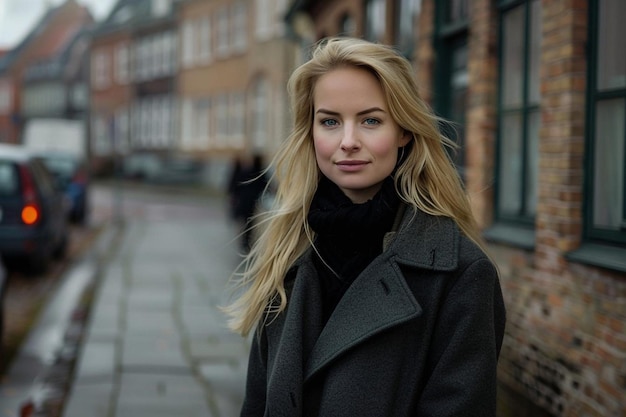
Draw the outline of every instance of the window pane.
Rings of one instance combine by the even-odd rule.
[[[367,4],[366,15],[366,26],[365,30],[366,38],[371,41],[382,41],[384,36],[386,15],[386,4],[385,0],[369,0]]]
[[[536,0],[531,3],[530,14],[531,21],[530,24],[529,67],[528,69],[529,73],[528,96],[530,105],[539,104],[540,96],[540,75],[541,45],[542,32],[541,17],[541,5],[540,1]]]
[[[624,45],[624,39],[626,39],[626,26],[623,21],[626,14],[626,1],[622,0],[600,0],[599,9],[598,36],[598,89],[602,90],[609,89],[622,88],[626,87],[626,49]]]
[[[522,102],[523,67],[524,33],[524,10],[523,6],[519,6],[505,13],[502,20],[503,28],[502,80],[502,98],[503,106],[507,108],[520,106]]]
[[[521,115],[520,113],[504,115],[503,119],[501,132],[499,163],[499,191],[498,204],[501,214],[518,216],[521,211],[522,147],[522,140],[521,136],[522,130]]]
[[[444,23],[448,24],[465,21],[469,18],[469,0],[446,0],[446,8],[445,19]]]
[[[535,111],[528,114],[528,129],[526,171],[526,193],[525,197],[526,211],[528,215],[533,216],[536,214],[537,197],[538,192],[539,150],[540,111]]]
[[[625,99],[613,99],[599,102],[596,107],[595,136],[594,177],[593,222],[596,227],[614,230],[619,230],[623,221],[624,181],[624,139],[626,135],[624,128],[624,119],[626,103]]]
[[[397,0],[396,3],[397,22],[396,29],[396,39],[395,41],[401,51],[406,53],[407,52],[414,47],[415,37],[417,29],[417,23],[416,19],[421,8],[421,0]]]
[[[341,21],[340,28],[340,35],[347,36],[354,36],[356,31],[356,24],[353,17],[348,14],[345,14]]]

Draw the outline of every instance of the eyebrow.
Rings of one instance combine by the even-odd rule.
[[[373,107],[361,111],[357,113],[357,116],[359,116],[367,114],[374,112],[381,112],[385,113],[386,112],[382,109],[378,107]],[[321,108],[316,111],[316,115],[318,113],[322,113],[330,115],[340,115],[338,114],[340,113],[329,110]]]

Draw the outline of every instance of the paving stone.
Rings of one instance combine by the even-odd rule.
[[[207,395],[201,384],[194,376],[159,374],[144,374],[124,373],[121,379],[120,392],[115,417],[151,417],[155,416],[182,417],[204,417],[211,416],[209,409]]]
[[[181,347],[181,340],[177,337],[153,337],[126,335],[123,343],[121,363],[124,368],[161,369],[168,369],[174,372],[184,371],[189,372],[190,366],[183,354]]]
[[[108,379],[112,381],[116,368],[115,358],[116,346],[116,342],[106,342],[88,341],[83,347],[82,353],[75,372],[75,377],[78,383],[82,383],[89,380],[95,380]]]
[[[110,417],[112,393],[113,393],[113,384],[104,382],[106,383],[84,384],[75,384],[70,393],[69,399],[63,413],[63,417]]]
[[[242,387],[245,386],[247,363],[241,363],[235,364],[229,363],[202,363],[199,368],[200,374],[210,387],[212,403],[218,411],[218,416],[223,417],[238,416],[244,399]]]

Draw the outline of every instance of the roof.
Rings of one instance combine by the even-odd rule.
[[[66,35],[71,34],[71,38],[67,38],[62,46],[60,45],[55,54],[46,58],[31,63],[25,70],[24,79],[28,81],[55,78],[59,77],[65,72],[71,71],[66,75],[71,76],[71,72],[75,72],[77,65],[76,60],[82,58],[86,48],[86,41],[91,32],[92,28],[91,23],[87,24],[79,24],[71,27],[72,31],[65,31]]]
[[[0,57],[0,74],[9,69],[11,65],[20,55],[35,39],[40,29],[46,25],[55,13],[56,9],[48,9],[47,11],[34,26],[35,29],[30,31],[16,46]]]
[[[55,7],[49,8],[34,26],[32,30],[12,49],[5,54],[0,56],[0,75],[4,72],[9,70],[18,58],[37,40],[37,47],[42,49],[35,58],[41,59],[49,57],[59,53],[80,27],[88,22],[93,22],[93,18],[86,7],[78,4],[74,1],[69,0]],[[79,7],[84,14],[83,19],[77,19],[78,21],[60,28],[42,39],[40,35],[51,23],[55,15],[61,11],[64,7]]]
[[[171,0],[171,8],[169,13],[160,14],[153,8],[156,3],[151,0],[118,0],[107,17],[98,25],[93,34],[95,37],[117,31],[127,29],[135,30],[139,27],[144,26],[163,21],[173,20],[176,6],[181,0]]]

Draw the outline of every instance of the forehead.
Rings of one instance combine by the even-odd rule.
[[[356,67],[340,67],[330,71],[318,78],[314,86],[313,93],[314,105],[316,108],[323,105],[334,104],[352,104],[375,103],[380,106],[385,104],[385,99],[382,87],[378,79],[369,70]]]

